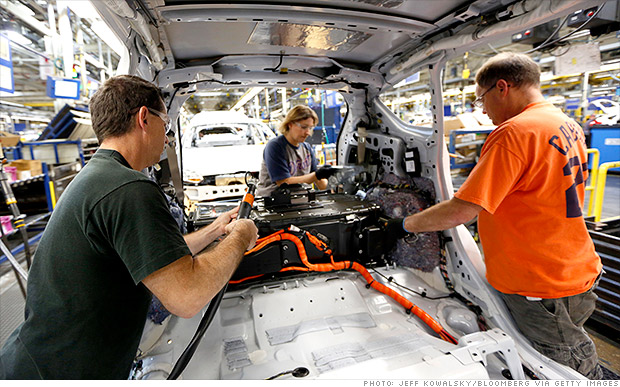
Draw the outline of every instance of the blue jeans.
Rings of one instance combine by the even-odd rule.
[[[601,379],[603,375],[599,365],[595,345],[582,326],[594,311],[597,298],[594,289],[598,283],[598,278],[592,288],[585,292],[577,295],[554,299],[543,299],[539,301],[530,301],[526,297],[515,294],[505,294],[500,292],[518,327],[525,337],[531,341],[534,348],[544,355],[577,371],[589,379]]]

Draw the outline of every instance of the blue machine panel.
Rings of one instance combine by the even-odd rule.
[[[599,165],[606,162],[616,161],[620,161],[620,126],[593,126],[591,129],[591,136],[590,147],[598,149],[600,153],[600,158]],[[612,170],[617,170],[617,168]]]
[[[78,99],[80,98],[80,87],[81,82],[75,79],[51,77],[49,75],[47,78],[46,90],[46,94],[51,98]]]

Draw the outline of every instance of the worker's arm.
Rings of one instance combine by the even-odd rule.
[[[192,233],[185,235],[184,238],[193,255],[195,255],[202,251],[202,250],[220,236],[225,234],[225,228],[232,220],[236,218],[239,209],[238,207],[222,214],[212,223]]]
[[[306,175],[298,176],[292,176],[275,182],[279,186],[284,183],[289,184],[303,184],[301,183],[310,184],[316,184],[319,189],[325,189],[327,186],[327,179],[320,179],[320,180],[316,178],[316,172],[312,172]]]
[[[437,231],[449,229],[465,223],[473,219],[479,212],[483,210],[481,206],[453,197],[452,199],[442,202],[423,211],[406,217],[404,221],[404,226],[407,231],[413,233],[422,232]]]
[[[257,238],[257,228],[251,220],[245,219],[240,219],[229,224],[226,228],[227,236],[214,248],[206,251],[194,257],[187,255],[156,271],[142,280],[143,284],[154,294],[171,313],[184,318],[191,318],[203,308],[221,289],[231,277],[244,256],[245,251],[253,246]]]

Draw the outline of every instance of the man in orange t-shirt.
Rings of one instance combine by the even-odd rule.
[[[484,105],[484,111],[498,127],[491,133],[483,146],[479,161],[466,181],[452,199],[405,218],[392,220],[389,226],[402,232],[419,232],[444,230],[468,222],[477,215],[489,283],[500,292],[519,328],[539,352],[576,370],[591,379],[599,379],[602,374],[594,344],[582,327],[594,309],[597,296],[592,292],[603,267],[586,228],[582,213],[587,172],[587,158],[584,134],[580,126],[544,99],[540,91],[540,72],[537,64],[524,54],[502,53],[488,60],[476,74],[476,105]]]

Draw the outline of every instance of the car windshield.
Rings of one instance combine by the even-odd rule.
[[[227,134],[237,134],[237,131],[232,128],[228,127],[198,127],[197,130],[199,138],[204,138],[202,137],[210,135]]]

